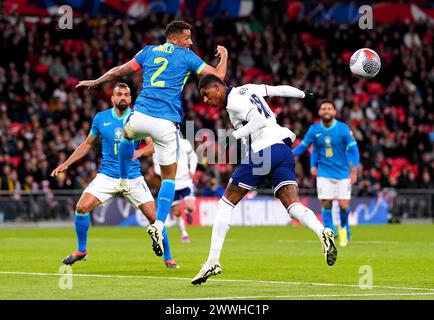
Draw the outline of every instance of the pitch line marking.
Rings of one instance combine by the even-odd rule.
[[[41,276],[64,276],[83,277],[106,278],[135,279],[151,279],[187,281],[191,282],[191,278],[171,277],[143,276],[115,275],[82,274],[45,273],[31,272],[0,271],[0,274],[9,275],[18,275]],[[272,280],[231,279],[212,279],[211,282],[224,282],[247,283],[254,283],[290,285],[322,286],[339,287],[347,287],[360,288],[360,285],[327,283],[307,282],[276,281]],[[377,286],[373,285],[372,288],[401,290],[420,291],[425,291],[434,292],[434,288],[405,287],[389,286]]]
[[[402,245],[406,244],[408,245],[417,244],[421,244],[425,245],[434,246],[434,242],[418,241],[409,241],[403,242],[399,241],[375,240],[353,240],[352,245],[378,244],[391,245]],[[285,239],[269,240],[253,239],[249,240],[237,239],[227,239],[226,242],[238,242],[242,241],[257,242],[265,242],[270,243],[270,241],[274,241],[280,243],[301,243],[299,242],[308,243],[318,243],[318,240],[313,240]],[[46,241],[48,238],[40,237],[6,237],[1,240],[8,241],[26,240],[39,241]],[[111,239],[100,237],[92,238],[92,241],[111,241]],[[66,238],[58,237],[54,237],[49,240],[57,240],[64,241],[69,240]],[[134,239],[124,239],[121,241],[134,241]],[[117,241],[120,239],[114,239]]]
[[[178,299],[181,300],[224,300],[245,299],[264,299],[269,298],[267,299],[292,298],[319,298],[324,297],[328,298],[337,297],[359,297],[382,296],[425,296],[434,295],[434,292],[423,292],[419,293],[385,293],[349,294],[319,294],[297,295],[288,295],[266,296],[239,296],[217,297],[208,297],[185,299]]]
[[[417,244],[434,245],[434,242],[414,241],[405,241],[407,242],[380,240],[355,240],[350,243],[353,244],[359,245],[372,244],[382,244],[389,245],[387,244],[396,245],[409,244],[409,245],[413,244]],[[312,243],[318,243],[318,241],[316,240],[308,240],[288,239],[277,239],[279,240],[274,240],[280,243],[297,243],[301,242]],[[269,243],[271,241],[269,240],[265,240],[255,239],[251,240],[229,239],[224,241],[234,242],[243,241],[265,242]]]

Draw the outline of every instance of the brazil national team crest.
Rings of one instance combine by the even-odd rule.
[[[326,136],[324,139],[326,150],[326,157],[333,157],[333,150],[331,144],[331,138],[330,136]]]
[[[120,141],[122,137],[122,128],[117,127],[115,130],[115,141]]]

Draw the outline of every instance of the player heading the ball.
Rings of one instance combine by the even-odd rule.
[[[313,97],[313,93],[308,90],[302,91],[296,88],[285,85],[276,86],[249,84],[238,87],[227,86],[221,79],[212,75],[207,75],[200,80],[199,87],[200,93],[204,98],[205,103],[217,107],[221,105],[225,106],[231,122],[235,129],[232,134],[236,139],[251,140],[248,153],[234,171],[227,186],[223,197],[219,200],[217,212],[213,226],[209,256],[199,273],[190,281],[195,285],[205,282],[210,276],[214,276],[220,273],[222,269],[219,261],[221,252],[226,235],[230,228],[233,209],[250,190],[254,190],[266,177],[270,178],[275,197],[279,198],[289,215],[314,232],[319,238],[328,265],[334,265],[337,257],[337,250],[333,240],[334,234],[332,230],[323,226],[313,211],[302,204],[299,199],[295,171],[294,157],[290,147],[295,139],[295,134],[290,130],[277,124],[275,116],[265,100],[265,96],[277,96],[309,99]]]

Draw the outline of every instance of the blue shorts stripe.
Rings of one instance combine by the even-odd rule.
[[[238,186],[248,190],[254,190],[255,188],[255,187],[247,185],[241,182],[240,183],[239,181]]]
[[[277,186],[273,188],[273,192],[275,196],[278,190],[284,186],[289,185],[293,185],[297,186],[298,189],[298,185],[296,181],[282,181],[282,182],[277,185]]]

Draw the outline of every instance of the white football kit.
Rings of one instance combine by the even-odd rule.
[[[318,199],[325,200],[332,200],[336,199],[343,200],[351,200],[351,191],[352,187],[350,179],[347,178],[343,179],[336,179],[324,177],[316,177],[317,185],[317,189]]]
[[[118,184],[119,179],[110,177],[102,173],[98,173],[84,191],[93,195],[100,201],[103,207],[110,199],[118,195],[114,191],[115,186]],[[124,196],[136,209],[142,204],[154,201],[153,195],[150,190],[145,181],[143,176],[141,176],[130,180],[129,186],[131,190],[131,194]]]
[[[190,175],[194,175],[195,174],[198,162],[198,158],[190,142],[186,139],[180,139],[179,142],[178,157],[177,166],[177,170],[175,178],[175,197],[173,203],[173,205],[177,204],[181,197],[194,196],[194,186],[193,181]],[[154,152],[153,158],[154,166],[154,171],[159,175],[161,174],[159,161],[157,156]],[[183,191],[182,194],[178,194],[180,190]]]
[[[257,152],[277,143],[283,143],[283,139],[290,138],[293,143],[296,135],[290,130],[277,124],[274,114],[263,97],[266,96],[298,96],[303,97],[304,93],[298,89],[288,86],[275,86],[247,84],[242,86],[229,88],[230,91],[227,97],[227,104],[226,108],[229,114],[230,120],[236,130],[234,133],[235,138],[250,136],[251,140],[251,147],[253,152]],[[243,123],[247,121],[252,128],[242,130]],[[236,134],[239,129],[241,134]],[[249,134],[245,134],[248,130]],[[292,89],[296,90],[294,93]]]
[[[155,154],[158,159],[160,164],[165,165],[169,165],[176,162],[176,157],[179,138],[179,129],[176,123],[165,119],[157,118],[138,112],[132,112],[130,117],[126,119],[124,129],[130,139],[139,140],[145,139],[149,136],[151,136],[153,140],[155,150]]]
[[[295,163],[290,145],[295,141],[295,134],[290,130],[277,124],[274,114],[264,99],[263,96],[278,96],[303,98],[305,95],[303,91],[290,86],[275,86],[248,84],[238,87],[228,87],[226,106],[231,122],[236,130],[231,134],[237,139],[243,139],[245,143],[248,136],[250,139],[250,150],[239,166],[235,169],[229,182],[242,188],[249,190],[255,189],[265,176],[269,176],[275,193],[282,187],[286,185],[297,185],[295,173]]]

